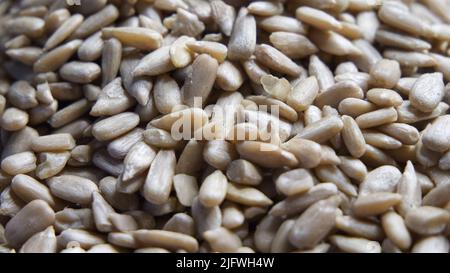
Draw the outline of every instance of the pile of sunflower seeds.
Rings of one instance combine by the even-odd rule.
[[[92,252],[234,252],[238,253],[319,252],[449,252],[450,222],[450,84],[450,0],[287,0],[259,1],[237,0],[0,0],[0,138],[1,160],[0,183],[0,252],[56,252],[69,253]]]

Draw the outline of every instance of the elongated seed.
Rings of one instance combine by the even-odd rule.
[[[228,45],[228,55],[231,60],[244,60],[249,59],[255,50],[256,42],[256,22],[254,17],[247,12],[249,11],[245,8],[241,8],[236,18],[230,38]]]
[[[149,170],[145,183],[143,187],[144,197],[150,202],[157,204],[162,204],[168,201],[169,196],[172,186],[175,169],[176,160],[174,152],[169,150],[160,150],[157,154],[152,163]]]
[[[336,209],[340,202],[339,198],[332,198],[334,197],[325,200],[319,201],[307,209],[296,221],[289,234],[289,241],[294,245],[300,249],[313,247],[327,235],[335,225]]]
[[[55,215],[53,210],[51,208],[45,201],[39,200],[34,200],[29,203],[18,212],[8,223],[5,228],[5,237],[7,242],[10,246],[18,248],[29,239],[33,235],[44,230],[48,227],[52,225],[55,219]]]

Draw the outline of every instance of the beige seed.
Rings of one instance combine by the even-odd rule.
[[[361,160],[345,156],[341,156],[339,157],[340,161],[339,168],[349,177],[355,179],[358,183],[362,182],[365,178],[367,174],[367,168]]]
[[[204,237],[211,247],[212,251],[223,252],[235,252],[242,244],[240,238],[234,233],[222,227],[217,229],[204,232]]]
[[[228,45],[228,56],[230,60],[245,60],[250,58],[255,51],[257,33],[256,24],[255,18],[250,14],[246,8],[241,8],[236,18],[230,38]]]
[[[270,214],[276,216],[291,215],[299,213],[305,210],[309,206],[314,203],[320,200],[325,199],[338,193],[336,185],[329,183],[322,183],[313,187],[305,193],[301,195],[288,197],[288,198],[278,203],[270,210]]]
[[[61,232],[67,229],[82,229],[91,230],[95,228],[91,209],[80,209],[64,208],[63,210],[59,211],[55,214],[55,223],[54,225],[57,232]]]
[[[131,193],[121,192],[119,190],[119,179],[115,179],[114,177],[106,177],[101,179],[99,183],[99,188],[101,193],[104,199],[115,209],[122,211],[129,211],[136,210],[139,206],[139,201],[138,196]]]
[[[371,171],[370,171],[360,186],[359,193],[361,195],[365,195],[373,193],[382,192],[394,192],[402,176],[400,171],[396,167],[390,166],[382,166]]]
[[[432,151],[441,152],[441,153],[447,151],[450,147],[450,137],[448,128],[450,120],[450,115],[445,115],[437,118],[431,125],[424,133],[422,137],[422,141],[425,146]]]
[[[383,88],[393,88],[397,83],[401,76],[400,66],[398,62],[394,60],[382,59],[373,65],[370,71],[371,83],[375,86]]]
[[[45,21],[39,18],[31,16],[18,16],[15,18],[10,19],[5,22],[5,29],[12,34],[20,35],[23,34],[29,37],[37,38],[43,35],[45,30]]]
[[[147,145],[143,142],[137,142],[130,150],[127,154],[124,160],[124,169],[121,179],[125,181],[129,180],[137,176],[145,171],[150,165],[156,155],[156,151],[151,147]]]
[[[228,165],[226,173],[228,179],[235,183],[246,185],[254,186],[258,185],[262,181],[262,177],[259,169],[255,165],[248,161],[243,159],[239,159],[233,161]]]
[[[62,66],[60,70],[60,74],[62,78],[70,82],[84,84],[89,83],[93,81],[99,77],[101,72],[101,68],[97,64],[93,63],[73,61],[74,62],[67,63]]]
[[[427,41],[419,39],[414,37],[385,30],[377,29],[375,38],[377,42],[386,46],[392,46],[403,49],[408,50],[419,51],[428,50],[432,47]]]
[[[92,107],[89,115],[96,116],[102,116],[119,114],[123,112],[129,108],[133,104],[132,100],[128,94],[123,88],[121,78],[117,78],[112,81],[103,88],[96,102]]]
[[[299,133],[296,137],[311,140],[320,143],[324,142],[334,136],[342,130],[343,126],[343,122],[339,117],[333,116],[329,116],[323,118],[320,120],[311,124],[304,128],[304,130]]]
[[[29,46],[31,44],[31,40],[25,35],[19,35],[15,37],[7,41],[6,41],[4,45],[5,49],[16,49]]]
[[[383,56],[388,59],[396,60],[401,66],[412,67],[428,67],[436,65],[436,62],[434,58],[430,56],[423,53],[415,52],[410,52],[395,50],[386,50],[383,52]]]
[[[206,177],[201,185],[198,196],[199,200],[203,206],[207,207],[211,207],[218,206],[222,203],[225,198],[227,191],[228,182],[226,177],[221,171],[217,170],[210,175]]]
[[[350,196],[357,196],[357,191],[355,186],[351,182],[349,178],[337,167],[333,165],[324,165],[316,168],[315,173],[318,179],[323,182],[330,182],[335,184],[338,188],[340,190],[344,193]]]
[[[269,16],[281,14],[283,11],[283,6],[281,3],[277,3],[261,1],[256,1],[251,3],[248,7],[249,12],[255,15],[260,16]]]
[[[194,221],[192,217],[185,213],[178,213],[174,215],[166,222],[166,223],[163,228],[163,230],[164,230],[181,233],[191,236],[195,236],[195,225]]]
[[[263,75],[260,80],[263,87],[266,92],[273,97],[282,101],[285,101],[289,93],[291,92],[292,88],[289,82],[284,78],[280,79],[271,75]]]
[[[78,14],[76,14],[64,21],[64,23],[49,37],[44,46],[44,50],[49,50],[57,46],[66,39],[80,26],[84,19],[83,15]]]
[[[183,151],[179,157],[176,167],[176,173],[184,173],[189,175],[193,175],[202,168],[203,158],[203,148],[204,144],[195,140],[196,139],[191,139],[186,145]]]
[[[449,107],[446,103],[442,102],[438,104],[438,105],[433,111],[429,113],[425,113],[420,111],[413,107],[409,101],[404,101],[403,104],[397,107],[398,117],[398,122],[410,124],[410,123],[414,123],[420,121],[432,119],[437,117],[443,114],[447,111]]]
[[[206,162],[210,165],[220,170],[225,170],[230,163],[232,161],[237,158],[237,154],[234,146],[230,143],[226,141],[222,140],[212,140],[207,143],[204,147],[203,152],[203,157]]]
[[[161,34],[155,31],[148,28],[136,27],[110,27],[108,28],[102,28],[102,35],[104,39],[115,38],[119,40],[123,45],[132,47],[143,50],[149,51],[154,50],[162,46],[162,38]]]
[[[242,225],[244,224],[245,218],[244,212],[236,205],[231,203],[226,203],[223,208],[222,211],[223,218],[222,220],[222,224],[225,228],[232,229],[237,228]]]
[[[258,26],[264,30],[268,32],[275,32],[280,31],[296,33],[301,34],[306,34],[307,30],[307,26],[302,24],[301,21],[291,17],[279,15],[269,17],[265,18],[258,22]]]
[[[273,241],[279,228],[282,223],[282,219],[278,217],[270,216],[272,215],[267,215],[260,221],[256,228],[254,235],[254,243],[256,250],[267,253],[269,252]]]
[[[38,106],[38,102],[36,98],[36,92],[35,88],[31,86],[28,82],[24,81],[17,81],[10,86],[10,90],[7,94],[8,103],[9,102],[14,106],[20,109],[24,110],[32,108]]]
[[[220,88],[226,91],[235,91],[239,89],[243,83],[244,79],[243,74],[240,69],[237,65],[233,63],[228,61],[224,61],[223,63],[219,65],[217,72],[217,76],[216,83]]]
[[[269,199],[266,195],[257,189],[248,187],[235,185],[232,183],[228,183],[228,186],[226,195],[226,199],[232,201],[236,203],[241,204],[248,206],[267,206],[272,205],[273,201]]]
[[[316,77],[312,76],[305,79],[296,84],[288,94],[286,99],[286,103],[297,111],[302,111],[306,110],[308,106],[309,106],[313,103],[317,96],[319,91],[319,84]]]
[[[143,76],[153,76],[165,73],[171,71],[176,67],[172,63],[170,55],[170,46],[163,46],[153,51],[149,54],[142,58],[138,64],[134,69],[132,73],[133,73],[134,77]]]
[[[216,59],[219,63],[223,63],[227,56],[228,48],[222,44],[217,42],[203,41],[187,41],[186,44],[187,48],[192,51],[198,54],[208,54],[212,57]]]
[[[18,196],[24,201],[28,203],[34,200],[38,199],[42,200],[46,202],[55,209],[60,205],[59,201],[51,195],[50,190],[43,184],[39,182],[33,178],[27,175],[20,174],[13,177],[11,184],[11,188],[17,196]]]
[[[215,59],[206,54],[202,54],[197,56],[192,65],[192,72],[186,80],[183,89],[183,100],[186,105],[190,106],[194,106],[194,101],[195,97],[199,97],[203,100],[200,101],[204,104],[210,93],[217,75],[218,63]]]
[[[381,248],[380,244],[376,241],[371,241],[366,239],[360,238],[348,237],[340,235],[334,235],[330,237],[330,242],[341,250],[347,253],[381,253]]]
[[[381,214],[389,210],[393,206],[397,205],[401,201],[402,197],[401,195],[395,193],[383,192],[377,192],[379,193],[374,193],[362,196],[359,196],[357,200],[353,204],[353,211],[356,216],[362,217],[366,217]]]
[[[102,53],[102,61],[101,65],[102,69],[102,86],[106,85],[115,79],[119,70],[122,57],[122,45],[115,37],[105,41],[104,47]]]
[[[178,174],[173,177],[173,185],[178,199],[181,204],[188,207],[192,206],[194,199],[198,194],[198,186],[196,178],[192,176],[190,176],[183,174]]]
[[[236,13],[234,7],[229,5],[224,2],[220,0],[215,0],[210,2],[211,9],[211,13],[212,17],[215,22],[220,28],[221,32],[225,34],[226,36],[230,36],[232,32],[233,26],[234,20],[235,22]]]
[[[394,5],[382,5],[378,13],[380,20],[389,25],[393,27],[407,32],[415,35],[419,35],[427,37],[431,37],[433,34],[430,26],[425,22],[419,18],[412,14],[406,10],[398,7]]]
[[[21,110],[13,107],[9,107],[11,108],[8,108],[4,111],[0,120],[0,124],[3,129],[7,131],[17,131],[23,129],[27,124],[29,120],[29,116],[27,112]]]
[[[84,99],[75,102],[60,110],[54,114],[52,116],[49,121],[50,125],[55,128],[59,128],[70,123],[71,122],[77,119],[89,111],[91,105],[88,100]]]
[[[273,32],[269,37],[271,43],[279,50],[287,56],[294,59],[298,58],[300,59],[313,54],[317,53],[318,49],[309,39],[302,35],[294,33],[289,32],[285,32],[279,31],[281,32]]]
[[[173,34],[178,35],[185,35],[193,37],[197,36],[205,30],[205,26],[203,22],[199,18],[196,14],[187,11],[187,10],[178,7],[176,16],[174,21],[171,27]]]
[[[181,92],[179,87],[177,83],[174,79],[167,75],[163,75],[158,77],[153,90],[153,94],[156,107],[160,113],[166,114],[171,113],[174,107],[182,104]]]
[[[338,56],[353,55],[360,55],[361,51],[349,40],[343,36],[337,33],[330,31],[326,31],[316,30],[311,32],[309,36],[312,42],[316,44],[318,48],[327,53]]]
[[[322,30],[340,30],[342,27],[341,23],[332,16],[325,12],[320,10],[304,6],[304,7],[298,7],[295,13],[297,18],[303,22],[307,24]]]
[[[377,110],[361,115],[355,119],[358,125],[361,129],[364,129],[382,125],[390,123],[397,121],[397,111],[392,107],[388,108],[385,108]]]
[[[419,207],[421,204],[422,193],[420,185],[415,172],[413,164],[408,160],[403,174],[397,185],[397,193],[402,194],[402,200],[398,206],[397,209],[402,216],[405,216],[409,210]]]
[[[92,204],[91,206],[95,225],[97,230],[103,232],[111,232],[113,228],[113,226],[109,218],[109,215],[114,213],[114,210],[106,201],[99,192],[95,191],[93,192],[92,193]]]
[[[386,213],[382,217],[382,223],[383,229],[388,237],[395,245],[404,250],[409,249],[412,243],[412,239],[410,234],[405,224],[404,219],[395,212],[391,211]]]
[[[427,206],[442,207],[447,204],[447,203],[450,199],[450,184],[448,183],[442,183],[432,189],[424,196],[423,201],[423,205]]]
[[[364,130],[363,133],[364,138],[366,143],[375,147],[386,150],[391,150],[398,149],[402,147],[402,143],[399,141],[389,136],[374,130]]]
[[[39,59],[43,52],[41,48],[33,47],[22,47],[24,48],[14,49],[10,49],[5,52],[5,54],[9,57],[14,60],[16,60],[26,65],[33,65],[35,61]]]
[[[124,166],[122,161],[111,157],[107,152],[106,150],[102,149],[97,151],[93,154],[92,161],[93,165],[99,168],[107,173],[112,175],[115,176],[119,176],[123,171]]]
[[[48,180],[48,184],[50,188],[52,194],[64,200],[74,203],[85,205],[90,204],[92,200],[92,193],[99,190],[96,184],[90,180],[79,176],[69,175],[62,175],[60,176],[53,177]]]
[[[307,168],[313,168],[319,165],[321,160],[321,146],[316,142],[305,139],[295,137],[290,140],[282,144],[282,148],[287,151],[292,153],[298,159],[300,167]]]
[[[180,129],[178,128],[173,128],[173,126],[179,126],[183,124],[190,125],[190,129],[194,132],[205,125],[208,121],[208,116],[205,111],[199,108],[188,108],[173,112],[169,114],[163,116],[157,119],[153,119],[150,123],[151,125],[166,131],[172,131],[172,129]]]
[[[424,74],[420,77],[417,80],[413,86],[409,95],[409,99],[412,105],[420,111],[429,113],[433,111],[438,105],[442,101],[444,94],[444,88],[443,77],[441,73],[431,73],[429,74]]]
[[[78,57],[83,61],[94,61],[98,59],[102,54],[104,43],[101,32],[100,30],[83,41],[83,43],[79,46],[78,51]]]
[[[1,165],[1,169],[5,172],[10,175],[24,174],[33,171],[36,167],[36,158],[34,153],[28,151],[14,154],[7,157],[2,160]]]
[[[363,92],[361,88],[355,83],[351,81],[343,81],[337,83],[320,93],[317,97],[315,101],[316,105],[321,108],[325,105],[328,105],[336,108],[343,99],[349,98],[353,98],[362,99],[363,97]]]
[[[25,206],[24,202],[18,197],[13,192],[10,187],[6,187],[2,192],[0,195],[0,210],[1,214],[6,216],[13,217],[21,210],[21,208]]]
[[[54,71],[64,65],[73,55],[79,48],[82,43],[82,40],[72,40],[51,50],[46,53],[42,54],[39,59],[35,62],[33,67],[34,71],[40,73]]]
[[[99,30],[115,21],[119,16],[119,12],[114,5],[110,4],[105,7],[96,13],[92,15],[85,19],[83,23],[78,27],[71,37],[76,39],[79,38],[84,38]]]
[[[55,231],[52,225],[44,230],[35,234],[28,239],[22,246],[19,251],[19,253],[57,253],[57,240],[55,235]]]
[[[340,202],[339,198],[332,197],[325,200],[319,201],[308,208],[296,221],[289,234],[289,241],[295,246],[300,249],[311,248],[315,246],[328,234],[335,225],[336,209]]]
[[[55,152],[69,150],[73,149],[75,146],[75,141],[70,134],[53,134],[51,135],[43,136],[33,139],[31,145],[31,149],[36,152]]]
[[[361,99],[353,98],[347,98],[343,100],[342,100],[338,107],[339,111],[341,114],[350,116],[354,118],[366,113],[371,112],[377,109],[375,105],[367,101]]]
[[[33,235],[44,230],[51,225],[52,225],[55,219],[55,215],[54,212],[46,202],[41,200],[34,200],[29,203],[18,212],[7,224],[5,228],[5,237],[9,245],[16,248],[20,247],[24,243]]]
[[[191,63],[193,59],[193,55],[191,51],[187,48],[186,43],[188,42],[195,41],[195,39],[191,37],[185,36],[181,36],[176,40],[174,41],[170,48],[169,52],[172,63],[175,67],[180,68],[185,67]]]
[[[85,249],[91,248],[96,245],[106,243],[103,237],[97,233],[90,231],[83,230],[79,229],[68,229],[63,231],[57,236],[58,246],[61,247],[69,247],[71,242],[75,242],[81,247]]]
[[[196,239],[190,236],[183,234],[169,231],[155,230],[137,230],[132,233],[138,244],[139,245],[145,247],[160,247],[172,250],[183,249],[189,252],[196,252],[198,249],[198,243]]]
[[[391,136],[402,142],[403,144],[407,145],[411,145],[416,144],[419,139],[419,134],[418,130],[414,127],[407,124],[399,123],[390,123],[392,124],[384,125],[383,126],[376,128],[382,132]]]
[[[284,194],[284,195],[289,196],[295,195],[303,193],[307,191],[314,186],[314,182],[312,176],[307,170],[303,169],[296,169],[284,173],[279,176],[275,181],[277,190]]]
[[[442,232],[445,228],[450,218],[450,214],[446,210],[439,208],[427,206],[423,206],[418,208],[412,209],[407,212],[405,216],[405,222],[408,227],[413,231],[419,234],[424,235],[436,235]]]
[[[205,207],[199,202],[198,198],[194,198],[191,209],[193,218],[196,224],[197,234],[202,238],[205,231],[212,230],[220,227],[222,222],[222,216],[221,211],[219,207],[215,207],[209,208]]]
[[[110,140],[122,135],[127,132],[131,130],[138,125],[139,121],[139,117],[135,114],[130,112],[125,112],[102,120],[94,124],[92,129],[92,133],[95,138],[101,141]]]
[[[362,133],[357,124],[355,120],[349,116],[342,116],[342,121],[344,125],[342,132],[342,137],[346,146],[349,151],[351,155],[357,158],[361,157],[365,152],[365,140]]]
[[[70,152],[65,152],[51,153],[45,152],[40,154],[39,155],[39,159],[40,163],[37,167],[35,171],[37,177],[41,179],[45,179],[53,176],[61,172],[70,158]]]
[[[371,222],[358,219],[351,216],[336,216],[336,228],[343,231],[348,234],[354,236],[359,237],[366,238],[370,240],[379,240],[384,237],[384,233],[382,229],[376,224]]]
[[[120,159],[125,158],[128,153],[135,144],[143,140],[143,129],[139,128],[135,128],[127,133],[115,139],[108,144],[107,148],[108,154],[115,158]]]
[[[168,201],[169,196],[172,186],[172,181],[174,174],[175,169],[176,159],[174,151],[164,150],[160,150],[157,154],[152,163],[149,170],[143,189],[145,199],[155,204],[163,204]]]
[[[295,156],[291,153],[283,150],[275,145],[261,142],[251,141],[246,141],[237,144],[236,148],[238,152],[242,158],[258,164],[264,167],[273,168],[284,166],[295,166],[299,163]]]
[[[12,133],[9,138],[7,142],[5,142],[2,153],[2,158],[6,158],[8,156],[18,153],[28,151],[30,150],[30,146],[33,139],[39,136],[38,132],[34,129],[30,127],[26,127],[21,130]]]
[[[336,83],[335,82],[332,71],[330,69],[320,58],[315,55],[313,55],[310,57],[308,69],[309,73],[311,76],[315,76],[319,84],[320,90],[320,91],[324,91]]]
[[[289,241],[289,233],[295,223],[295,220],[285,220],[280,226],[273,239],[271,244],[270,251],[272,253],[285,253],[289,251],[292,247]]]
[[[413,253],[448,253],[450,246],[448,239],[443,236],[429,236],[431,237],[426,237],[420,240],[416,243],[414,245],[411,251]]]
[[[298,76],[301,72],[301,68],[295,63],[285,55],[281,52],[267,44],[262,44],[257,46],[255,52],[256,60],[266,66],[278,72],[292,76]]]

